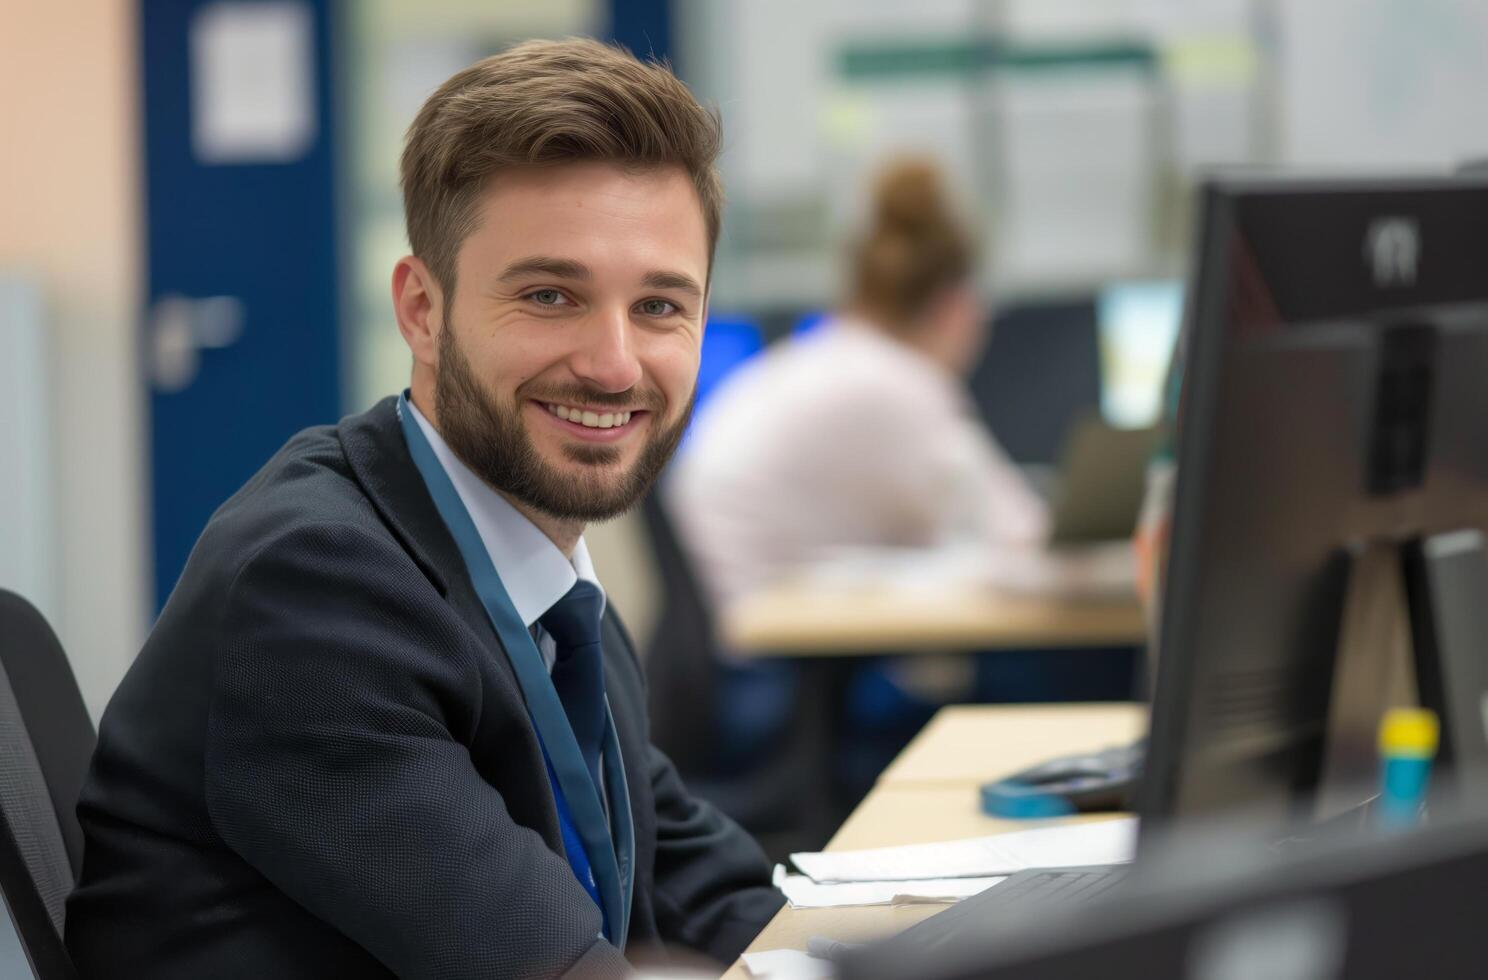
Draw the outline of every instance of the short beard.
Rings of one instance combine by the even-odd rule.
[[[447,318],[439,338],[439,363],[435,381],[435,407],[441,436],[459,458],[489,486],[512,499],[560,520],[586,522],[610,519],[632,508],[650,488],[677,448],[691,416],[695,391],[677,420],[662,428],[663,397],[654,390],[615,394],[576,387],[553,393],[553,401],[588,405],[626,407],[642,405],[651,413],[651,431],[637,461],[625,472],[612,475],[600,470],[617,462],[621,452],[611,445],[565,445],[563,453],[570,461],[593,468],[593,476],[560,472],[541,458],[527,434],[521,417],[526,398],[518,391],[511,407],[499,405],[486,391],[472,371]]]

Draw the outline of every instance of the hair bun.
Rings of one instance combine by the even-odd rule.
[[[939,170],[931,161],[920,159],[904,159],[889,165],[879,176],[875,190],[876,222],[883,233],[922,234],[929,230],[944,226],[949,219]]]
[[[923,157],[908,157],[889,163],[875,180],[871,222],[855,248],[853,305],[861,312],[893,328],[913,323],[942,290],[965,282],[971,274],[974,244],[952,208],[954,203],[935,160]]]

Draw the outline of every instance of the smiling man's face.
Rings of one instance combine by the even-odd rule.
[[[702,342],[709,249],[704,218],[696,191],[681,166],[629,171],[613,164],[588,162],[498,173],[481,200],[478,225],[458,250],[455,293],[444,308],[434,374],[436,425],[455,453],[494,488],[538,510],[564,520],[590,521],[616,515],[631,506],[651,484],[679,442],[690,414]]]

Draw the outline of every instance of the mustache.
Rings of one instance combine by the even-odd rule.
[[[650,387],[628,389],[622,392],[610,392],[578,385],[560,385],[529,389],[524,388],[518,393],[521,397],[552,403],[580,405],[626,409],[642,409],[659,413],[665,406],[665,400],[658,389]]]

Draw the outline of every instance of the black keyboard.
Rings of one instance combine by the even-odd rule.
[[[1125,880],[1130,869],[1129,865],[1114,865],[1029,870],[1018,873],[976,895],[961,901],[886,941],[901,952],[913,948],[929,951],[962,934],[975,932],[999,913],[1013,906],[1026,907],[1066,906],[1092,901]]]

